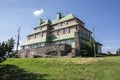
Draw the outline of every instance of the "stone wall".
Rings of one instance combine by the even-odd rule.
[[[51,45],[39,48],[29,49],[23,49],[18,51],[18,57],[24,58],[28,58],[39,57],[46,57],[59,56],[67,56],[69,52],[70,54],[72,51],[71,46],[67,44],[58,44],[56,45]]]

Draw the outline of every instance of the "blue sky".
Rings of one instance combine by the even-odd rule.
[[[37,26],[38,24],[38,19],[41,18],[46,19],[48,18],[52,20],[53,19],[55,19],[56,15],[57,12],[61,12],[64,15],[71,13],[73,14],[84,22],[85,22],[85,26],[90,30],[92,31],[94,25],[95,31],[95,39],[103,44],[103,52],[107,52],[108,50],[112,52],[115,52],[119,47],[120,49],[120,35],[119,37],[120,31],[120,0],[0,0],[0,41],[4,41],[12,37],[16,39],[17,31],[18,27],[21,27],[21,33],[20,42],[21,42],[26,39],[26,36],[30,33],[32,32],[33,28]],[[42,8],[42,11],[40,15],[39,16],[35,16],[33,13],[37,10],[41,10]]]

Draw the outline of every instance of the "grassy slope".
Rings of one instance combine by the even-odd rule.
[[[106,58],[99,58],[95,59],[89,58],[43,58],[25,59],[8,59],[4,62],[1,64],[0,69],[0,75],[0,80],[38,80],[47,79],[64,80],[99,80],[120,80],[120,57],[110,57]]]

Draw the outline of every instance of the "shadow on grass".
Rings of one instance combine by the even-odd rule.
[[[0,80],[46,80],[45,77],[49,75],[45,74],[41,74],[33,73],[26,71],[25,70],[20,68],[17,66],[13,65],[10,65],[6,64],[8,65],[0,65]]]

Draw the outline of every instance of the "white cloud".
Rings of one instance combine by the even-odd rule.
[[[39,9],[41,10],[36,10],[32,13],[36,16],[42,16],[40,15],[44,13],[44,9]]]

